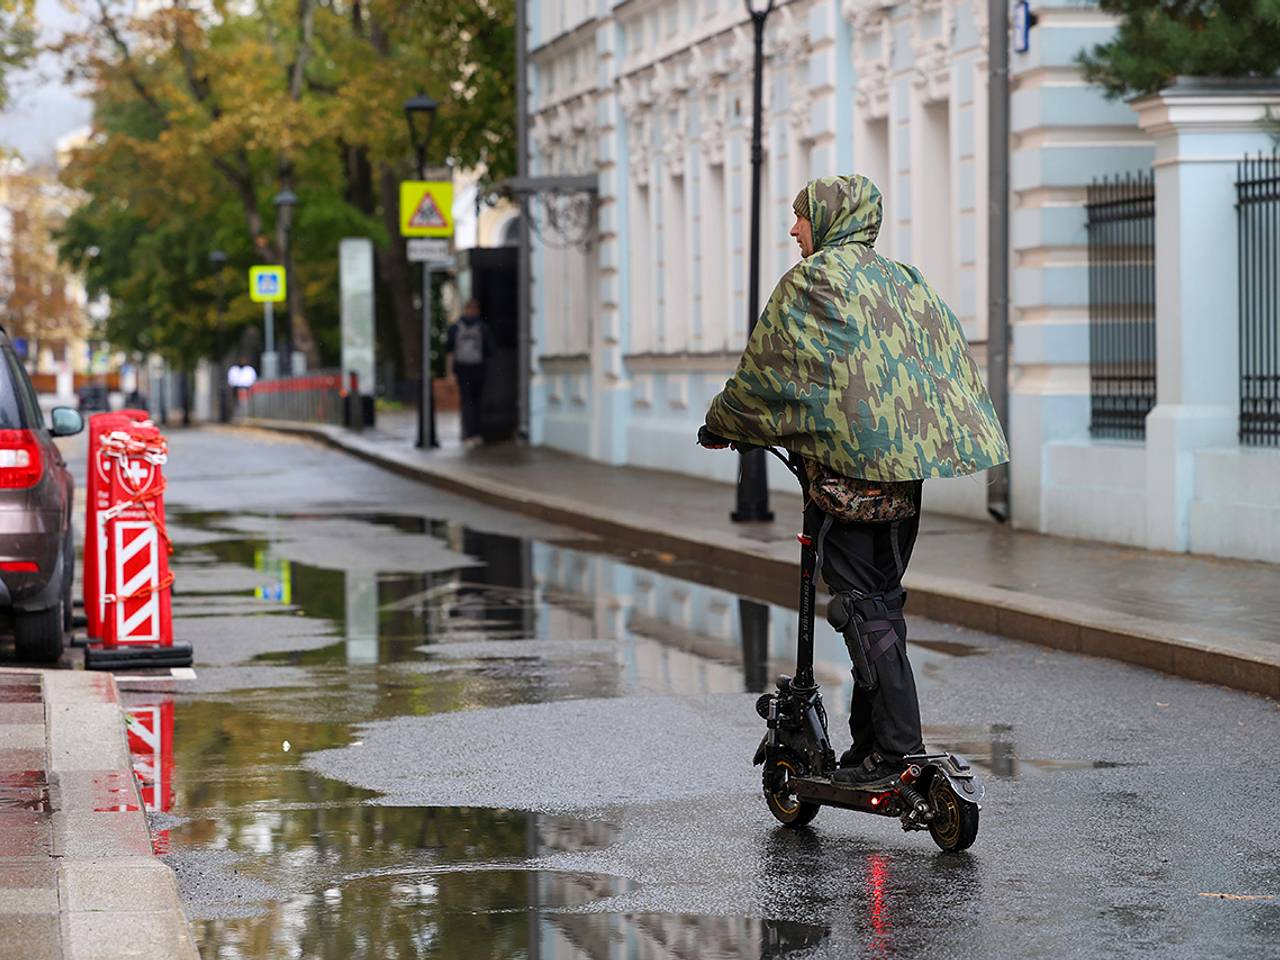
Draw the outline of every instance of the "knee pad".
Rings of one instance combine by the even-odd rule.
[[[844,633],[854,616],[852,604],[854,599],[852,594],[837,593],[831,599],[827,608],[827,619],[830,625],[839,632]]]
[[[838,593],[831,598],[827,611],[828,622],[843,635],[852,655],[858,659],[853,645],[857,642],[866,661],[872,662],[885,654],[890,647],[902,640],[896,626],[904,620],[902,607],[890,608],[883,596],[864,597],[851,593]]]

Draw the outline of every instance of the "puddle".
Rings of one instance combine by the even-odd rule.
[[[758,692],[794,667],[796,614],[785,606],[741,597],[713,571],[651,551],[618,550],[582,537],[538,542],[409,514],[309,512],[282,514],[178,513],[174,521],[188,531],[175,553],[177,623],[199,633],[196,682],[167,695],[125,687],[134,760],[160,851],[169,851],[203,951],[221,957],[369,957],[677,958],[784,957],[825,941],[826,928],[743,917],[627,912],[634,883],[601,873],[530,869],[550,856],[604,849],[621,842],[620,827],[607,809],[598,820],[475,806],[412,806],[309,770],[305,757],[338,748],[360,752],[370,765],[401,769],[412,750],[382,751],[360,724],[493,707],[648,697],[653,704],[688,704],[687,697]],[[998,777],[1055,769],[1041,761],[1019,761],[1010,726],[927,728],[928,743],[963,753]],[[851,683],[844,639],[820,621],[815,638],[815,672],[829,703],[847,705]],[[914,640],[913,660],[921,688],[943,682],[944,665],[988,651],[950,639]],[[455,794],[440,802],[479,802]]]
[[[823,942],[829,934],[825,927],[744,917],[592,912],[592,905],[635,888],[629,881],[601,874],[505,869],[490,869],[353,877],[314,893],[280,902],[261,917],[196,920],[191,925],[200,946],[218,944],[218,956],[265,958],[293,956],[330,960],[370,957],[459,958],[522,958],[529,960],[627,960],[656,957],[720,960],[786,957]]]

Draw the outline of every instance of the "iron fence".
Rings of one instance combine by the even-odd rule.
[[[1144,439],[1146,418],[1156,400],[1155,262],[1154,181],[1150,172],[1115,178],[1098,180],[1088,187],[1087,202],[1091,406],[1090,433],[1096,437]]]
[[[1276,262],[1280,255],[1280,155],[1261,155],[1240,161],[1236,180],[1239,265],[1240,412],[1239,439],[1243,445],[1280,446],[1280,265]]]
[[[336,370],[311,371],[303,375],[259,381],[246,391],[245,406],[248,416],[255,418],[324,423],[340,425],[344,422],[346,393],[343,389],[342,374]]]

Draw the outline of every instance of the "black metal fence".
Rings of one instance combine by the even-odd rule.
[[[1250,445],[1280,446],[1280,155],[1260,156],[1240,161],[1236,184],[1239,247],[1240,385],[1239,442]]]
[[[1088,189],[1086,210],[1088,235],[1091,409],[1090,432],[1097,437],[1144,439],[1145,419],[1156,401],[1155,262],[1154,181],[1150,172],[1096,181]]]

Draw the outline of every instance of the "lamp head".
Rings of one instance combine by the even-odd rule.
[[[767,16],[775,8],[775,0],[744,0],[744,5],[749,15],[754,18]]]
[[[228,261],[228,256],[223,250],[212,250],[209,255],[209,263],[216,268],[222,268]]]
[[[404,105],[404,110],[412,144],[417,152],[425,154],[430,138],[439,104],[420,89],[418,94],[409,98]]]
[[[298,196],[290,189],[286,188],[278,193],[273,199],[273,205],[279,208],[291,208],[297,206],[299,202]]]

